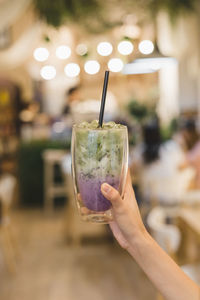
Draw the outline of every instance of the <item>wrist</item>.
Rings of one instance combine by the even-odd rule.
[[[138,255],[142,249],[149,246],[152,242],[152,238],[145,228],[133,236],[129,242],[128,252],[134,257]]]

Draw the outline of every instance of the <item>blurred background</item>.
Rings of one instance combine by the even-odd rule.
[[[92,225],[81,222],[75,207],[71,179],[71,166],[70,145],[72,124],[86,120],[98,119],[104,74],[105,70],[110,69],[110,75],[104,119],[128,125],[129,135],[129,163],[132,179],[143,220],[148,230],[156,240],[196,282],[200,283],[200,142],[199,137],[200,121],[200,3],[196,0],[123,0],[102,1],[98,0],[60,0],[55,2],[47,0],[0,0],[0,300],[86,299],[101,300],[133,299],[137,300],[160,299],[158,293],[138,266],[115,242],[107,225]]]

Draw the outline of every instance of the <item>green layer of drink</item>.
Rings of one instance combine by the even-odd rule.
[[[124,147],[124,143],[126,136],[126,127],[120,124],[117,124],[113,122],[104,123],[101,129],[98,126],[98,122],[99,121],[95,120],[90,123],[84,122],[78,125],[75,125],[76,134],[75,147],[75,156],[77,172],[84,175],[101,177],[108,176],[119,176],[122,168],[123,152]]]

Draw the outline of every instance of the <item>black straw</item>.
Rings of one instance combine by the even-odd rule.
[[[101,105],[99,117],[99,127],[102,127],[104,114],[105,104],[106,97],[107,91],[108,82],[109,76],[109,71],[105,71],[105,75],[104,80],[103,89],[101,101]]]

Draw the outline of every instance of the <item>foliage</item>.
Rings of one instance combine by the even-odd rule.
[[[194,11],[195,10],[195,6],[196,0],[147,0],[147,6],[153,16],[161,10],[163,10],[167,12],[173,23],[175,21],[178,16],[182,13],[189,13]]]
[[[165,126],[161,126],[161,133],[162,141],[166,141],[172,138],[172,137],[177,130],[178,126],[177,119],[173,119],[169,124],[170,125]]]
[[[146,124],[149,120],[153,120],[157,119],[157,116],[156,111],[154,106],[149,106],[142,104],[141,104],[135,100],[131,100],[133,101],[130,101],[127,107],[130,114],[138,124],[142,126]],[[160,129],[162,141],[166,141],[172,138],[173,134],[177,131],[178,123],[177,124],[177,119],[172,119],[170,123],[167,125],[161,125]],[[135,144],[135,135],[134,138],[130,143]],[[132,139],[132,134],[130,139]]]
[[[55,1],[45,0],[33,0],[37,12],[41,18],[49,24],[58,27],[62,25],[68,21],[81,24],[89,31],[100,32],[122,23],[121,15],[118,16],[118,20],[113,21],[113,14],[111,15],[112,6],[113,10],[117,7],[126,13],[136,13],[139,11],[145,13],[150,13],[154,20],[156,14],[161,10],[165,10],[169,15],[173,22],[181,13],[188,13],[195,10],[195,3],[197,0],[137,0],[125,0],[121,4],[119,0],[114,0],[107,2],[103,2],[99,0],[59,0]]]
[[[144,122],[146,120],[150,118],[154,118],[156,116],[155,107],[153,106],[148,106],[144,104],[142,104],[135,100],[131,100],[128,104],[127,108],[131,116],[135,118],[134,119],[140,123],[140,122]]]
[[[18,157],[18,165],[19,167],[18,172],[20,195],[20,199],[22,204],[30,205],[37,205],[43,203],[43,165],[42,152],[46,149],[67,149],[71,148],[69,142],[65,143],[63,142],[43,140],[37,140],[39,141],[34,141],[27,143],[22,143],[19,148]]]
[[[65,21],[70,21],[79,22],[90,16],[92,13],[94,17],[94,15],[100,8],[99,2],[96,0],[59,0],[55,1],[43,0],[34,0],[35,7],[41,18],[45,20],[48,24],[58,27],[62,25]]]

